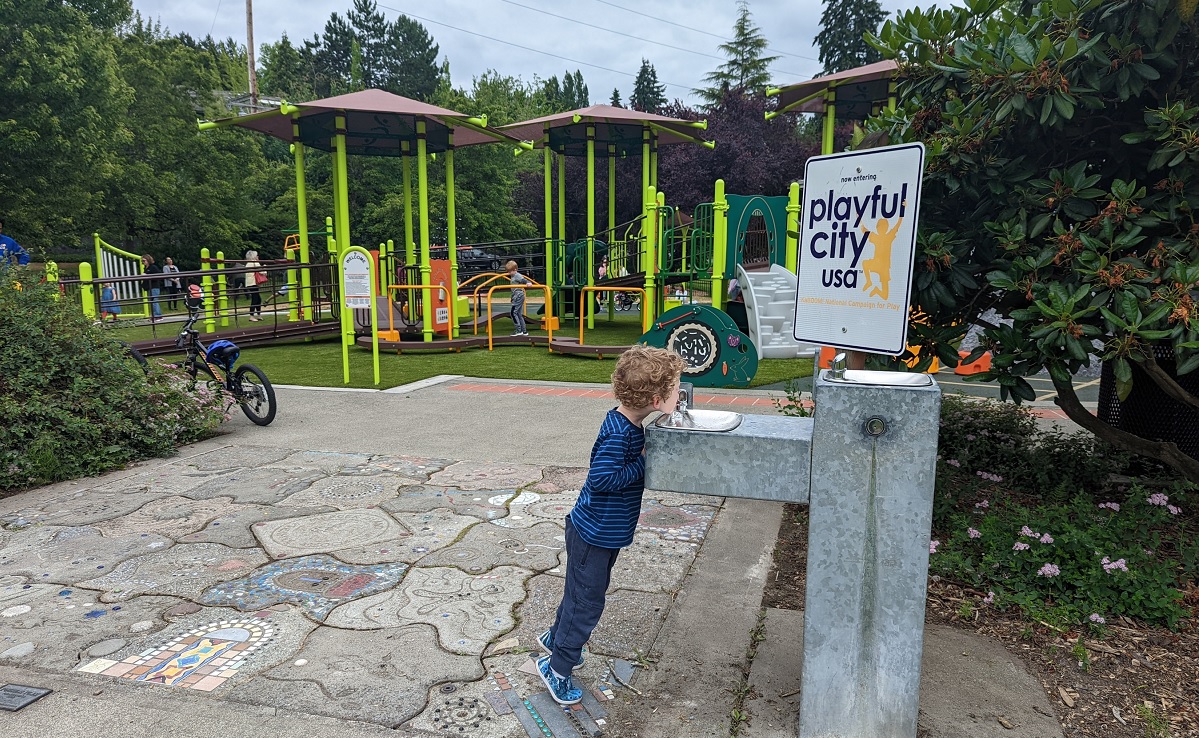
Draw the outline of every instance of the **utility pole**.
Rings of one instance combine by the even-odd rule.
[[[259,98],[256,75],[255,48],[253,33],[253,21],[252,0],[246,0],[247,49],[248,78],[252,112],[257,112]]]

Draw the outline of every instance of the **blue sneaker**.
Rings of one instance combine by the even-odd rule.
[[[553,649],[553,645],[551,637],[551,631],[547,629],[538,638],[539,642],[547,652],[547,654],[552,655]],[[576,669],[584,665],[586,659],[580,654],[579,660],[572,668]]]
[[[536,660],[537,669],[542,681],[547,687],[553,699],[559,704],[568,705],[576,704],[582,701],[583,693],[581,689],[575,687],[570,676],[560,677],[555,675],[550,666],[550,656],[544,656]]]

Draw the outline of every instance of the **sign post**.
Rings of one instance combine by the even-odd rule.
[[[925,150],[923,144],[915,143],[809,158],[805,167],[798,265],[794,336],[798,341],[871,353],[898,355],[906,350],[912,276]]]
[[[343,380],[347,385],[350,381],[349,358],[349,348],[354,342],[354,330],[353,309],[369,309],[372,340],[373,370],[374,384],[378,385],[380,380],[379,351],[374,283],[374,263],[371,254],[361,247],[350,247],[341,253],[341,290],[343,298],[343,308],[341,315],[343,362]]]

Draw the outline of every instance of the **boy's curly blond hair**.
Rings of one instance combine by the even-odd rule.
[[[641,409],[652,407],[655,397],[664,399],[671,390],[675,381],[679,379],[685,366],[681,357],[670,351],[638,344],[623,352],[612,374],[612,384],[616,399],[628,408]]]

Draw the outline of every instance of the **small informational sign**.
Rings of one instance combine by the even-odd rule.
[[[343,294],[345,308],[350,309],[369,309],[371,305],[372,283],[371,275],[372,265],[369,253],[361,250],[348,250],[342,257]]]
[[[0,688],[0,710],[14,712],[21,709],[52,692],[51,689],[14,684],[6,684]]]
[[[923,144],[915,143],[810,158],[805,167],[795,310],[794,337],[801,342],[896,356],[906,350],[911,284],[925,152]]]
[[[436,308],[435,319],[435,323],[439,325],[448,323],[449,319],[449,312],[448,307],[440,307]]]

